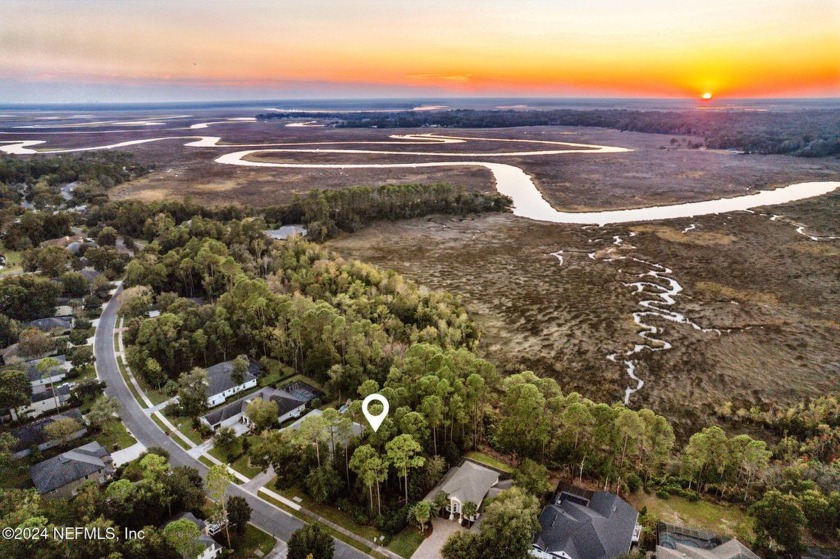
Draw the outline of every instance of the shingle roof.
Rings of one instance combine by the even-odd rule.
[[[618,496],[607,492],[595,492],[587,506],[564,498],[546,507],[542,512],[539,518],[542,529],[535,537],[534,542],[536,546],[545,551],[556,554],[564,554],[572,559],[609,559],[629,551],[638,514],[633,508]]]
[[[30,474],[36,488],[41,494],[45,494],[98,472],[114,473],[109,464],[111,456],[98,442],[94,441],[34,465],[30,469]]]
[[[208,384],[207,394],[211,397],[224,392],[229,389],[239,385],[231,377],[233,370],[233,361],[226,361],[212,366],[206,369]],[[259,367],[255,362],[249,361],[249,367],[244,376],[244,383],[254,380],[259,371]]]
[[[48,332],[55,329],[69,329],[73,327],[73,321],[72,317],[48,317],[44,318],[38,319],[26,323],[25,326],[29,328],[36,328]]]
[[[41,380],[42,376],[42,372],[37,368],[39,363],[44,359],[35,359],[26,362],[27,371],[29,378],[32,382]],[[59,355],[50,357],[49,358],[54,359],[59,362],[59,365],[50,369],[49,373],[57,372],[66,374],[66,370],[61,367],[67,363],[66,357],[63,355]]]
[[[274,401],[278,404],[278,417],[279,417],[305,404],[313,398],[302,399],[295,393],[291,393],[285,390],[280,390],[269,387],[265,387],[253,393],[227,404],[204,415],[203,418],[209,425],[213,426],[218,425],[224,421],[246,411],[247,404],[257,398]],[[313,389],[313,393],[318,392]]]
[[[470,502],[479,505],[492,487],[498,482],[499,473],[469,461],[465,461],[458,469],[441,487],[441,491],[463,503]]]
[[[44,429],[47,425],[60,419],[69,418],[77,420],[82,425],[82,415],[78,407],[64,412],[36,420],[10,431],[17,441],[13,449],[14,452],[18,452],[46,442],[47,438]]]

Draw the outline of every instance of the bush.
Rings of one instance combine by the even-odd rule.
[[[660,489],[656,491],[656,496],[661,499],[669,499],[670,495],[667,491],[663,489]]]
[[[376,518],[376,525],[379,530],[388,534],[394,535],[400,532],[406,527],[408,520],[408,512],[411,507],[407,505],[397,510],[383,508],[384,513]]]
[[[626,478],[625,483],[629,492],[633,494],[637,493],[641,487],[642,483],[640,478],[634,473],[630,473]]]

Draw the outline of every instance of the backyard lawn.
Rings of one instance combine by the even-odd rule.
[[[102,433],[98,434],[94,439],[110,452],[123,449],[133,445],[137,442],[132,435],[128,432],[123,423],[114,421],[104,427]]]
[[[674,496],[667,499],[661,499],[652,494],[650,495],[641,492],[624,498],[638,510],[646,507],[649,514],[656,516],[660,521],[684,526],[700,528],[724,536],[736,537],[742,541],[751,541],[753,537],[752,530],[752,521],[743,509],[737,506],[717,504],[702,500],[693,502],[682,497]]]

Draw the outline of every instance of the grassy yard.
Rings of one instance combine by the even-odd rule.
[[[424,536],[420,533],[418,529],[412,526],[408,526],[395,536],[387,546],[388,549],[406,559],[409,559],[424,540]]]
[[[189,450],[190,447],[179,437],[177,435],[173,435],[170,430],[156,414],[152,414],[151,417],[154,422],[174,441],[180,446],[186,450]]]
[[[635,495],[631,495],[627,500],[639,511],[645,506],[649,513],[657,517],[662,521],[675,524],[700,528],[722,535],[736,537],[744,541],[751,541],[753,537],[752,526],[752,521],[741,507],[728,504],[717,504],[702,500],[693,502],[681,497],[673,496],[666,500],[640,492]]]
[[[383,555],[370,549],[368,546],[363,545],[359,542],[321,523],[321,528],[335,538],[369,555],[378,559],[383,559]],[[308,523],[312,523],[312,518],[300,511],[296,511],[270,496],[264,493],[260,493],[259,497],[264,500],[272,504],[278,508]]]
[[[233,469],[251,479],[263,471],[260,468],[250,465],[248,453],[242,453],[242,437],[236,439],[236,443],[232,449],[227,453],[216,447],[212,447],[209,452],[212,456],[224,463],[229,463]],[[252,445],[260,437],[252,435],[247,437]]]
[[[513,473],[515,468],[481,452],[474,451],[467,453],[466,457],[474,461],[507,473]]]
[[[103,432],[96,436],[94,439],[110,452],[117,450],[126,448],[136,443],[134,437],[128,432],[123,423],[114,421],[104,427]]]
[[[255,553],[258,549],[264,557],[275,547],[275,540],[272,536],[249,523],[243,536],[237,537],[231,542],[235,549],[230,559],[250,559],[256,557]]]
[[[161,411],[178,430],[188,438],[192,442],[196,445],[200,445],[205,440],[197,430],[193,428],[193,422],[192,418],[174,415],[170,415],[166,413],[166,409]]]
[[[292,499],[296,497],[300,499],[299,504],[304,508],[350,531],[371,541],[375,538],[385,535],[387,540],[387,535],[379,531],[375,526],[361,525],[357,524],[350,515],[333,507],[316,503],[298,488],[293,488],[281,490],[273,489],[277,492],[287,498]]]
[[[18,272],[21,268],[21,253],[17,251],[8,250],[2,242],[0,242],[0,254],[4,255],[6,259],[5,267],[0,271],[0,275],[13,272]]]

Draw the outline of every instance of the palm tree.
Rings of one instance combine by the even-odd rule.
[[[475,515],[477,514],[478,508],[476,504],[472,502],[468,501],[463,505],[461,513],[462,519],[466,519],[472,523],[475,519]]]

